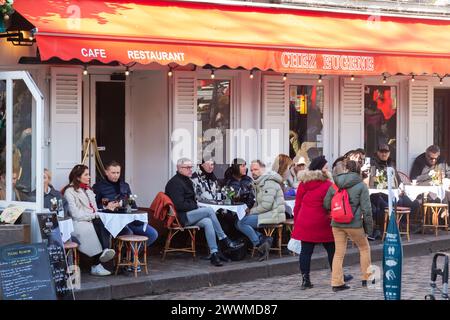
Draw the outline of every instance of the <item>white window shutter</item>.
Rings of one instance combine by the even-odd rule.
[[[343,156],[347,151],[359,148],[364,148],[364,86],[360,79],[354,79],[352,82],[350,78],[344,78],[341,87],[340,123],[339,154]]]
[[[82,79],[81,70],[77,68],[51,68],[51,157],[52,183],[58,190],[68,183],[68,177],[71,170],[75,165],[81,162],[82,144]]]
[[[197,111],[197,99],[196,76],[195,72],[183,71],[174,72],[174,99],[172,135],[171,143],[172,143],[171,153],[172,159],[172,173],[175,173],[176,162],[179,158],[184,157],[190,158],[195,164],[197,161],[197,123],[196,119]]]
[[[409,105],[408,150],[408,173],[415,159],[419,154],[423,153],[428,146],[433,144],[433,87],[429,84],[427,80],[416,79],[414,82],[409,82]]]
[[[261,158],[267,165],[271,165],[277,155],[281,153],[289,154],[289,115],[288,92],[288,87],[280,76],[264,76],[263,79],[262,116],[262,129],[265,129],[260,137],[260,145],[262,154]]]

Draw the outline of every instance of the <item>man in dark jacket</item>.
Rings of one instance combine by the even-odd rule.
[[[193,183],[191,179],[192,175],[193,164],[191,160],[186,158],[182,158],[177,161],[177,173],[168,182],[165,188],[166,195],[170,197],[175,206],[180,223],[186,226],[195,225],[205,229],[205,235],[211,253],[210,260],[213,265],[218,266],[222,266],[221,260],[229,261],[219,252],[216,237],[228,248],[234,249],[239,248],[243,244],[237,244],[230,240],[224,232],[213,209],[208,207],[198,208]]]
[[[425,153],[423,153],[416,158],[413,164],[410,174],[410,180],[417,180],[418,184],[429,185],[435,175],[436,176],[442,174],[441,178],[450,178],[450,169],[443,158],[440,155],[440,148],[436,145],[432,145],[427,148]]]
[[[93,190],[96,195],[96,200],[98,208],[108,209],[113,211],[120,206],[120,201],[126,202],[132,194],[129,184],[120,179],[121,171],[121,165],[115,161],[110,161],[105,168],[105,173],[106,179],[98,181],[93,187]],[[143,222],[137,220],[130,223],[122,230],[120,234],[131,234],[140,235],[148,237],[147,245],[150,246],[158,237],[157,231],[151,226]],[[105,207],[103,204],[101,199],[107,199],[108,203]],[[132,207],[137,208],[136,202],[133,202]]]
[[[387,189],[387,168],[390,167],[395,171],[392,188],[398,188],[399,186],[400,179],[395,168],[395,164],[390,155],[390,146],[384,143],[380,143],[378,146],[377,152],[371,160],[371,164],[369,178],[369,188],[374,188]],[[373,218],[379,223],[377,223],[380,228],[384,222],[384,218],[385,210],[388,206],[388,195],[383,192],[370,194],[370,198],[372,206],[372,210]],[[397,206],[406,207],[410,208],[413,213],[419,206],[419,202],[413,201],[407,196],[402,191],[399,195],[399,199],[397,202]],[[381,237],[381,230],[374,228],[375,230],[374,234],[369,234],[369,240],[373,240],[378,237]]]

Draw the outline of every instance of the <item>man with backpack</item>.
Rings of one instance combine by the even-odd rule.
[[[370,275],[369,270],[371,263],[370,246],[366,235],[372,233],[373,225],[371,206],[368,188],[361,178],[360,173],[361,167],[356,161],[347,161],[344,167],[343,162],[337,164],[333,171],[335,184],[330,187],[324,200],[324,208],[331,212],[331,224],[335,242],[335,252],[332,265],[332,277],[331,281],[332,289],[335,292],[351,288],[344,283],[343,262],[347,246],[347,239],[350,237],[357,246],[360,253],[362,286],[366,288],[368,279]]]

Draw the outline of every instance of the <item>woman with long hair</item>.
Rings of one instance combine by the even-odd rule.
[[[239,200],[247,205],[248,208],[252,208],[255,202],[255,194],[253,186],[253,181],[247,174],[248,170],[246,166],[246,161],[243,159],[235,158],[232,163],[225,173],[225,185],[234,189]]]
[[[62,192],[68,203],[68,211],[73,220],[74,228],[74,235],[80,242],[79,251],[90,257],[94,257],[96,262],[91,268],[91,275],[104,276],[112,274],[101,265],[115,257],[115,251],[109,248],[110,236],[97,214],[98,210],[96,203],[95,195],[90,186],[90,180],[89,169],[86,165],[79,164],[74,167],[70,173],[69,178],[69,184],[63,188]]]
[[[350,223],[338,223],[332,219],[331,224],[335,242],[335,253],[332,266],[332,278],[331,282],[332,288],[334,292],[351,288],[345,282],[343,274],[343,262],[346,251],[348,237],[357,245],[360,255],[360,262],[362,286],[366,288],[369,275],[369,267],[371,263],[371,257],[370,248],[366,233],[371,235],[373,227],[372,212],[368,188],[361,178],[361,167],[358,161],[347,160],[344,167],[340,173],[337,165],[333,178],[338,189],[346,189],[348,194],[350,203],[354,217]],[[332,198],[336,192],[334,188],[329,188],[326,196],[324,200],[324,208],[330,211]]]
[[[293,165],[293,161],[288,155],[284,154],[279,154],[276,158],[272,167],[272,170],[278,173],[282,178],[282,185],[283,191],[285,191],[289,188],[294,188],[296,183],[297,179],[292,173],[291,168]]]

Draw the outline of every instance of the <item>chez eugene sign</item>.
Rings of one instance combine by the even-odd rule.
[[[368,55],[354,55],[280,51],[270,50],[253,50],[255,60],[255,67],[258,66],[258,62],[266,61],[264,65],[267,69],[272,69],[276,71],[291,72],[321,73],[350,72],[376,73],[375,61],[375,57]],[[84,47],[80,49],[81,56],[86,59],[107,60],[120,60],[123,62],[137,62],[143,64],[157,62],[162,64],[175,63],[184,65],[190,63],[198,64],[200,65],[209,62],[214,65],[214,61],[204,61],[210,56],[212,52],[204,53],[208,50],[198,50],[199,48],[184,47],[182,52],[178,47],[173,46],[173,50],[144,50],[140,49],[136,50],[132,50],[124,48],[116,48],[112,51],[105,48],[90,48]],[[238,62],[246,53],[246,49],[235,51],[231,51],[227,57],[231,62],[234,53]],[[222,62],[227,65],[227,60]]]

